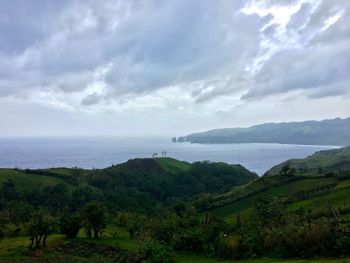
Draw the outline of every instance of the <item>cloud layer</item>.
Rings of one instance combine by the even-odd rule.
[[[350,2],[346,0],[243,1],[220,0],[214,3],[210,0],[186,0],[164,1],[153,0],[59,1],[16,0],[10,1],[0,0],[0,97],[26,101],[71,112],[122,111],[146,111],[153,108],[166,110],[185,109],[190,112],[199,104],[220,106],[227,97],[236,106],[268,98],[289,95],[312,99],[333,97],[348,98],[350,78]],[[215,112],[226,112],[225,108],[215,108]]]

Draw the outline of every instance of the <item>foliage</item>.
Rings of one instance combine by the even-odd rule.
[[[148,240],[144,240],[140,241],[140,244],[138,249],[138,253],[142,255],[142,257],[146,259],[146,262],[155,263],[166,263],[173,262],[172,251],[171,247],[167,246],[164,242],[155,240],[153,239],[146,239]]]
[[[83,220],[83,224],[87,234],[90,239],[92,236],[97,239],[101,236],[103,230],[106,226],[106,210],[102,203],[101,203],[97,201],[91,201],[84,205],[84,206],[81,210],[81,216]]]
[[[61,233],[66,235],[67,237],[71,238],[75,238],[77,235],[81,227],[81,219],[79,215],[75,213],[63,213],[60,218],[59,226],[60,228]]]
[[[42,209],[36,211],[32,213],[31,219],[28,225],[28,233],[30,237],[31,242],[30,247],[30,249],[33,249],[40,248],[41,244],[45,249],[46,247],[46,240],[50,233],[52,233],[54,225],[54,220],[48,212]]]
[[[132,248],[137,260],[143,259],[150,262],[169,262],[173,260],[172,254],[183,251],[227,259],[238,259],[264,257],[285,258],[299,257],[303,258],[348,256],[350,244],[350,204],[349,199],[350,179],[347,171],[334,171],[324,174],[294,174],[288,166],[282,175],[264,177],[252,180],[255,176],[239,166],[233,166],[220,163],[200,162],[189,164],[167,158],[163,160],[153,159],[136,159],[130,162],[100,170],[76,170],[78,185],[72,185],[66,180],[58,183],[40,185],[37,189],[17,187],[18,177],[11,181],[6,179],[0,187],[0,236],[10,237],[23,235],[24,231],[30,236],[30,248],[34,249],[46,246],[46,240],[51,233],[63,233],[69,238],[73,238],[59,244],[58,248],[80,257],[80,252],[94,258],[101,256],[99,260],[111,260],[114,256],[121,259],[120,250]],[[71,176],[70,169],[59,168],[53,171],[63,176],[53,178],[59,180],[66,176]],[[52,176],[45,171],[38,175],[31,171],[25,176]],[[87,235],[84,239],[78,233],[82,226]],[[225,212],[229,219],[220,216],[218,209]],[[24,175],[20,170],[14,170],[14,174]],[[250,181],[248,185],[238,186],[244,181]],[[228,192],[220,192],[236,185]]]

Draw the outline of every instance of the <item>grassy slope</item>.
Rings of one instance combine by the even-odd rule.
[[[270,198],[278,196],[285,197],[294,195],[301,191],[305,191],[319,187],[330,185],[334,184],[336,182],[334,178],[311,178],[307,179],[303,179],[278,186],[272,187],[265,191],[263,191],[220,207],[214,208],[210,211],[222,217],[227,218],[229,222],[234,219],[234,215],[239,211],[244,217],[249,215],[256,200],[263,198]],[[302,207],[305,209],[316,209],[326,205],[328,201],[336,205],[340,205],[350,202],[350,198],[349,194],[350,188],[350,180],[345,180],[336,186],[330,189],[315,193],[308,197],[307,199],[291,203],[288,207],[291,210],[297,210]]]
[[[99,255],[92,255],[87,258],[84,256],[73,255],[58,251],[55,249],[57,245],[63,242],[66,243],[70,242],[61,235],[51,235],[48,239],[48,250],[41,252],[36,252],[31,255],[27,254],[27,246],[29,245],[29,241],[27,237],[23,237],[0,239],[0,262],[51,262],[55,263],[74,262],[113,262],[113,259]],[[227,263],[231,262],[242,263],[275,263],[279,262],[288,263],[314,263],[318,262],[323,263],[329,262],[334,263],[350,263],[350,258],[338,259],[292,260],[271,259],[267,258],[235,261],[229,260],[222,260],[189,253],[178,252],[174,254],[174,262],[179,263],[191,263],[195,262],[202,263]],[[109,226],[102,240],[89,240],[82,237],[75,240],[110,247],[114,247],[123,251],[128,251],[133,252],[137,247],[137,243],[129,238],[127,232],[123,229]]]
[[[9,169],[0,169],[0,185],[9,179],[11,179],[20,190],[30,190],[35,189],[40,186],[53,186],[59,184],[65,184],[68,188],[72,188],[73,186],[64,180],[60,178],[49,176],[33,174],[29,174],[22,172],[24,171]]]
[[[27,237],[16,237],[12,238],[1,238],[0,241],[0,262],[16,262],[18,261],[29,262],[29,257],[24,254],[28,251],[27,249],[30,243],[29,238]],[[51,247],[55,246],[59,241],[63,240],[64,236],[62,235],[54,234],[56,235],[51,235],[47,240],[47,244],[50,248]]]
[[[72,190],[79,186],[89,186],[88,175],[94,172],[91,170],[64,168],[50,168],[52,169],[32,170],[28,171],[11,169],[0,169],[0,185],[9,179],[13,180],[16,186],[20,190],[29,190],[36,189],[40,186],[53,186],[59,184],[63,184],[67,186],[69,190]],[[134,175],[143,174],[151,175],[155,178],[161,176],[165,181],[167,177],[171,182],[169,173],[173,174],[184,173],[188,172],[193,167],[190,163],[170,158],[136,158],[121,164],[103,169],[97,170],[101,173],[109,174],[113,172],[114,176],[124,172],[134,173]],[[216,166],[218,166],[229,169],[229,175],[236,178],[236,184],[241,184],[253,179],[255,175],[243,167],[238,165],[230,165],[222,163],[216,163]]]
[[[287,164],[292,168],[296,168],[296,170],[307,168],[307,173],[313,173],[318,172],[319,168],[321,168],[323,172],[335,171],[342,170],[350,170],[350,146],[342,148],[330,150],[320,151],[304,159],[292,159],[275,166],[268,171],[265,175],[274,175],[279,174],[283,166]]]
[[[171,158],[157,158],[155,159],[165,170],[170,171],[175,173],[178,172],[185,172],[189,170],[191,166],[191,164],[187,162],[183,161],[179,161],[175,159]]]
[[[242,260],[238,261],[222,260],[191,254],[183,253],[181,253],[176,256],[176,261],[174,262],[183,263],[194,263],[192,262],[201,263],[230,263],[228,262],[234,263],[232,262],[239,263],[275,263],[279,262],[286,263],[324,263],[328,262],[333,263],[349,263],[350,259],[349,258],[341,259],[326,259],[304,260],[293,260],[271,259],[260,259]]]
[[[252,210],[256,199],[269,198],[278,196],[287,197],[294,196],[303,191],[314,191],[303,200],[295,201],[289,205],[289,210],[296,210],[302,207],[305,209],[317,209],[324,206],[329,202],[339,206],[350,203],[350,198],[349,194],[350,188],[350,178],[340,180],[338,170],[350,170],[350,166],[346,166],[350,161],[350,147],[345,147],[340,149],[324,151],[319,152],[305,159],[297,160],[290,160],[275,167],[269,171],[269,175],[255,180],[245,185],[237,187],[227,193],[213,197],[209,202],[212,212],[233,221],[234,214],[240,212],[244,216],[248,215]],[[297,174],[292,177],[285,177],[273,174],[279,174],[280,168],[287,163],[292,167],[298,168],[307,166],[309,168],[307,173]],[[323,168],[323,174],[311,173],[317,170],[318,173],[318,166]],[[329,177],[324,175],[328,172],[335,173]]]

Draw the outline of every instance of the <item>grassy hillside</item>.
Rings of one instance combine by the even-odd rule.
[[[66,196],[75,200],[88,200],[104,198],[109,199],[109,206],[119,210],[141,210],[145,211],[157,209],[160,205],[173,203],[204,193],[217,193],[225,191],[232,187],[246,183],[258,177],[240,165],[231,165],[220,163],[199,162],[192,164],[170,158],[150,158],[142,159],[138,158],[103,169],[86,170],[75,168],[59,168],[32,170],[6,169],[0,169],[0,185],[10,180],[14,185],[17,192],[25,191],[36,197],[37,201],[49,202],[50,195],[54,193],[60,196]],[[50,203],[55,202],[56,196]]]
[[[50,186],[54,186],[58,184],[63,184],[70,188],[74,187],[72,184],[61,178],[50,175],[45,175],[38,173],[28,173],[24,171],[20,170],[8,169],[0,169],[0,185],[8,180],[12,180],[17,187],[22,190],[32,190],[36,189],[40,187]]]
[[[191,165],[187,162],[183,161],[179,161],[175,159],[171,158],[156,158],[155,161],[157,161],[165,170],[176,173],[177,172],[187,172],[191,167]]]
[[[348,135],[350,134],[350,118],[342,119],[338,118],[329,120],[281,123],[268,123],[245,128],[230,128],[210,130],[205,132],[195,133],[182,137],[177,138],[179,142],[186,141],[193,143],[271,143],[294,144],[319,145],[333,145],[346,146],[350,145],[350,139]]]
[[[247,259],[240,262],[310,262],[290,260],[272,260],[268,258],[335,258],[349,256],[350,236],[349,226],[350,220],[350,170],[333,169],[335,160],[342,159],[347,149],[325,153],[330,157],[323,160],[329,164],[326,172],[300,172],[290,167],[277,174],[259,178],[240,165],[231,165],[223,163],[197,162],[191,164],[170,158],[136,159],[103,169],[90,170],[59,168],[40,170],[1,170],[0,207],[0,260],[32,262],[219,262],[231,262],[218,259]],[[41,244],[38,237],[44,233]],[[47,235],[48,248],[44,250]],[[34,246],[29,237],[37,241]]]
[[[301,174],[308,173],[321,173],[337,171],[346,170],[350,170],[350,146],[337,149],[320,151],[304,159],[294,159],[286,161],[280,164],[275,166],[265,173],[268,175],[276,175],[281,173],[283,167],[287,165],[291,168],[295,169],[297,173]]]
[[[216,202],[212,203],[210,211],[231,221],[235,218],[235,215],[239,212],[244,216],[249,216],[257,200],[266,199],[271,199],[277,197],[283,198],[288,201],[288,209],[295,211],[301,208],[306,210],[311,209],[324,208],[328,201],[335,205],[350,205],[350,197],[348,194],[350,190],[350,179],[344,179],[324,177],[324,178],[301,177],[279,185],[272,185],[266,189],[261,189],[257,188],[252,191],[246,191],[244,198],[235,199],[234,201],[223,203]],[[232,194],[236,193],[232,190]]]
[[[138,262],[136,255],[138,248],[138,243],[134,240],[130,239],[129,235],[125,229],[110,226],[106,231],[102,240],[87,240],[82,233],[75,240],[70,240],[61,235],[51,235],[48,240],[48,248],[43,251],[36,251],[28,253],[26,249],[29,243],[29,239],[25,237],[5,238],[0,240],[0,262],[52,262],[56,263],[77,262]],[[173,252],[171,256],[173,263],[194,263],[192,262],[204,263],[294,263],[350,263],[350,258],[332,259],[311,259],[307,260],[295,259],[274,259],[269,258],[238,260],[226,260],[194,253],[178,252]],[[118,233],[118,237],[113,237],[113,233]]]
[[[346,207],[350,206],[350,198],[349,194],[350,188],[350,147],[344,147],[344,148],[319,152],[307,158],[298,160],[289,160],[272,168],[266,175],[241,186],[235,187],[224,194],[204,196],[197,200],[195,204],[200,209],[208,209],[212,212],[231,221],[232,221],[237,213],[241,213],[243,217],[249,216],[258,200],[278,198],[285,200],[290,211],[296,211],[301,208],[307,210],[311,209],[315,211],[324,209],[330,203],[338,207]],[[284,172],[282,167],[289,167]]]

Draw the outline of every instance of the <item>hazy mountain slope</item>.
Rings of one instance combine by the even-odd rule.
[[[247,128],[230,128],[210,130],[202,133],[195,133],[179,138],[178,141],[187,141],[193,143],[271,143],[294,144],[319,145],[333,145],[346,146],[350,145],[350,118],[342,119],[338,118],[329,120],[317,121],[294,122],[284,123],[268,123],[254,126]]]

